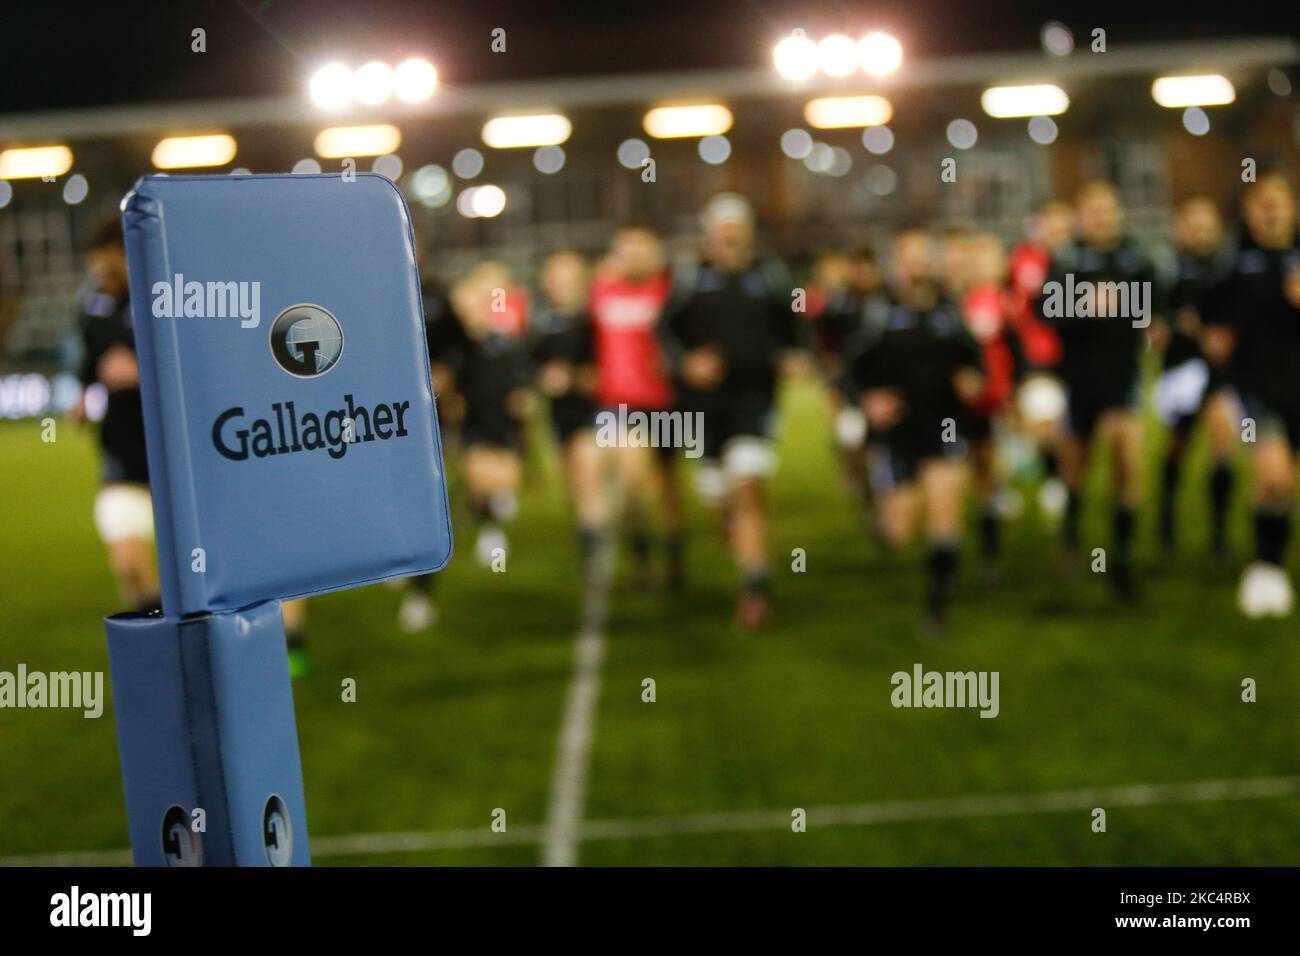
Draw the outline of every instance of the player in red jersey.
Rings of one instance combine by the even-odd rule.
[[[588,306],[593,325],[593,347],[596,370],[596,397],[599,408],[617,414],[622,406],[624,413],[665,411],[673,408],[674,392],[655,331],[670,293],[671,281],[660,240],[653,232],[642,228],[626,228],[614,235],[607,259],[591,288]],[[676,448],[621,447],[612,449],[624,501],[624,518],[641,579],[649,578],[651,554],[650,513],[657,501],[661,509],[666,567],[666,582],[670,588],[679,589],[684,579],[683,501],[674,465]]]
[[[970,408],[966,431],[970,440],[974,490],[979,506],[979,526],[983,565],[989,580],[996,577],[1000,543],[999,497],[1002,489],[997,467],[996,440],[1000,424],[1009,412],[1014,391],[1020,350],[1018,340],[1010,322],[1013,299],[1006,286],[1007,258],[1000,240],[992,234],[983,233],[970,236],[967,244],[969,281],[961,301],[961,310],[968,330],[979,346],[983,371],[983,390]]]
[[[1034,216],[1026,239],[1012,250],[1009,260],[1010,319],[1023,353],[1022,381],[1017,396],[1019,420],[1042,457],[1046,479],[1039,492],[1040,509],[1057,521],[1064,513],[1068,495],[1058,475],[1058,455],[1066,404],[1064,388],[1056,371],[1061,359],[1062,348],[1058,333],[1038,316],[1036,306],[1056,252],[1071,240],[1073,233],[1073,210],[1069,204],[1057,199],[1044,204]]]

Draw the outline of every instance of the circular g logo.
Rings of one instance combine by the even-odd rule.
[[[291,863],[293,852],[293,838],[288,809],[283,800],[275,793],[268,797],[264,808],[263,821],[263,838],[266,855],[269,865],[273,867],[284,867]]]
[[[168,808],[163,817],[161,834],[163,857],[166,867],[198,867],[203,865],[203,846],[201,836],[191,829],[191,815],[183,808],[178,805],[173,805]]]
[[[297,377],[310,378],[322,375],[337,364],[343,349],[343,335],[340,324],[332,313],[320,306],[312,304],[296,304],[282,311],[272,323],[270,331],[270,346],[273,357],[283,370]]]

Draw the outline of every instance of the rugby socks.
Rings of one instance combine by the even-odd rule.
[[[931,618],[938,620],[942,618],[945,610],[952,597],[958,560],[958,555],[955,543],[951,541],[933,541],[930,545],[928,557],[928,573],[927,606]]]
[[[1264,507],[1256,509],[1254,517],[1256,557],[1260,560],[1276,566],[1283,566],[1288,547],[1291,530],[1292,516],[1290,511]]]
[[[1212,548],[1215,556],[1226,553],[1227,533],[1227,522],[1234,484],[1234,471],[1228,463],[1218,463],[1213,468],[1211,478],[1212,532]]]
[[[1078,545],[1080,506],[1080,497],[1078,493],[1072,490],[1068,490],[1064,519],[1062,528],[1064,544],[1071,550],[1075,550]]]
[[[986,502],[981,507],[979,518],[979,523],[982,557],[989,559],[997,558],[1001,549],[1001,520],[995,502]]]
[[[1165,457],[1162,475],[1162,489],[1160,511],[1160,536],[1162,544],[1167,548],[1171,548],[1175,542],[1175,497],[1181,471],[1181,453],[1171,451]]]
[[[1114,560],[1118,563],[1127,565],[1132,562],[1132,547],[1135,528],[1135,511],[1130,505],[1118,504],[1113,507],[1112,519],[1114,538]]]
[[[767,598],[770,593],[770,576],[767,568],[763,567],[749,569],[744,571],[742,589],[745,594]]]
[[[1111,584],[1120,597],[1128,599],[1134,597],[1134,587],[1132,561],[1133,541],[1136,523],[1134,509],[1130,506],[1122,504],[1115,504],[1112,514],[1113,536],[1112,548],[1113,552],[1108,575]]]
[[[685,573],[685,544],[683,536],[678,531],[665,535],[664,545],[667,568],[667,582],[669,589],[678,590],[684,585]]]

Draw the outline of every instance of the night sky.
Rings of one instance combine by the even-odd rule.
[[[334,57],[355,66],[375,57],[394,63],[410,55],[423,55],[435,62],[443,85],[612,73],[770,65],[771,43],[799,25],[815,37],[839,30],[855,37],[878,27],[898,36],[910,56],[980,52],[1037,50],[1040,25],[1053,18],[1067,23],[1081,43],[1095,25],[1107,28],[1110,48],[1126,42],[1298,34],[1300,17],[1288,4],[1176,4],[1077,2],[1031,4],[991,0],[919,0],[873,3],[731,0],[612,0],[606,4],[529,2],[376,0],[214,0],[210,2],[94,2],[70,4],[8,0],[0,17],[0,113],[174,100],[304,92],[308,74]],[[507,30],[507,53],[494,55],[489,48],[491,29]],[[190,52],[192,28],[207,30],[207,53]]]

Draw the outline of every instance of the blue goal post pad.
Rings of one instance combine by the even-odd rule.
[[[164,603],[167,616],[236,609],[264,600],[293,598],[443,568],[451,556],[452,531],[409,210],[394,184],[383,176],[364,174],[148,176],[121,202]]]

